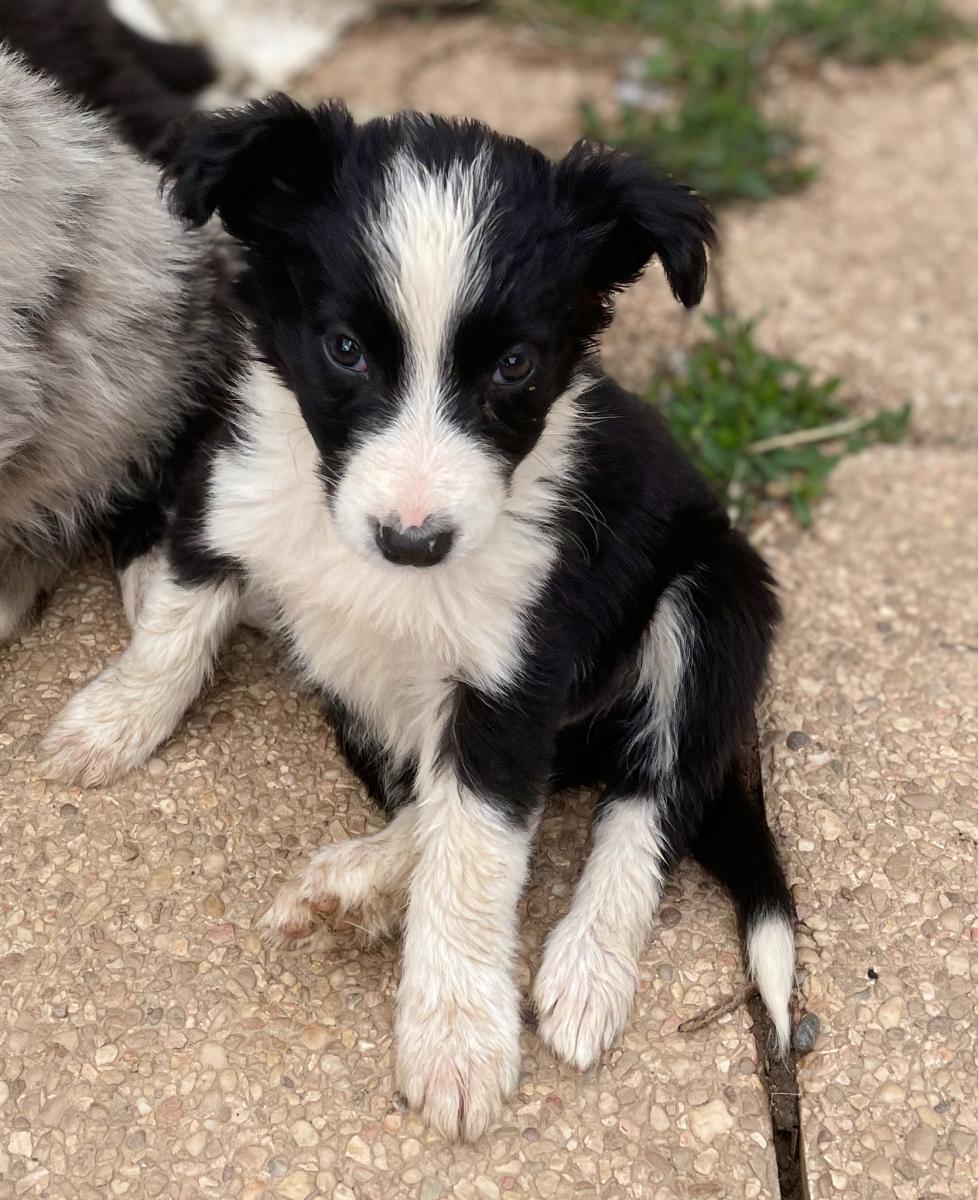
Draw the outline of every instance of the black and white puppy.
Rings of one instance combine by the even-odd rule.
[[[518,904],[540,809],[548,792],[570,784],[602,782],[592,848],[569,912],[550,936],[534,990],[541,1037],[566,1061],[586,1069],[620,1034],[633,1001],[642,951],[668,874],[681,856],[692,853],[731,889],[744,925],[749,965],[786,1047],[793,971],[792,904],[767,824],[744,795],[733,763],[761,683],[778,611],[770,574],[649,408],[600,374],[594,339],[610,318],[612,297],[657,257],[677,298],[689,306],[701,299],[713,227],[697,196],[626,157],[581,143],[556,165],[528,146],[473,123],[407,114],[357,127],[339,103],[307,111],[282,98],[195,121],[172,160],[174,208],[197,225],[215,212],[249,250],[242,291],[256,346],[226,438],[201,449],[124,655],[70,703],[46,741],[49,771],[65,781],[100,782],[145,760],[175,726],[204,683],[222,640],[252,596],[273,607],[302,675],[327,698],[346,754],[391,818],[380,834],[326,847],[281,891],[263,921],[273,940],[304,938],[321,908],[357,911],[356,924],[380,932],[404,917],[404,955],[396,1021],[397,1081],[408,1100],[447,1136],[480,1136],[518,1083],[520,1004],[514,977]]]
[[[230,391],[242,360],[243,333],[230,301],[227,273],[216,235],[186,228],[160,202],[158,172],[123,146],[101,117],[86,111],[0,45],[0,574],[0,645],[18,635],[72,556],[104,535],[111,543],[130,612],[134,610],[145,562],[142,552],[160,538],[166,489],[175,478],[164,464],[172,456],[177,460]]]

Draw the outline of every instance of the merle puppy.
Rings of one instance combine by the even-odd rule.
[[[593,845],[568,914],[551,934],[534,990],[540,1035],[564,1060],[586,1069],[618,1038],[632,1005],[642,952],[665,881],[679,857],[692,853],[731,889],[744,927],[749,966],[786,1047],[793,968],[792,904],[769,830],[741,789],[733,762],[761,683],[778,613],[771,576],[650,409],[600,373],[594,339],[610,318],[612,298],[657,257],[678,300],[693,306],[702,295],[713,226],[699,198],[627,157],[582,143],[558,163],[477,123],[406,114],[357,127],[340,103],[307,110],[281,97],[193,122],[172,160],[173,206],[195,225],[216,212],[249,253],[242,291],[256,346],[223,438],[203,447],[177,502],[163,557],[156,559],[127,652],[68,704],[47,740],[48,771],[61,780],[96,784],[144,761],[179,722],[247,601],[273,608],[300,672],[328,701],[345,753],[391,818],[382,833],[326,847],[279,894],[263,921],[273,940],[296,941],[310,933],[319,909],[355,910],[357,924],[380,933],[404,916],[403,965],[396,1016],[397,1080],[406,1098],[446,1135],[480,1136],[518,1083],[520,1004],[514,977],[518,905],[539,813],[550,790],[601,781]]]
[[[160,204],[158,172],[126,149],[98,115],[85,111],[0,45],[0,429],[0,645],[19,635],[69,560],[106,535],[121,575],[127,610],[134,613],[147,560],[144,554],[159,539],[167,493],[178,477],[165,463],[183,461],[183,448],[220,407],[240,369],[243,340],[238,317],[229,305],[227,273],[217,238],[208,231],[189,230]]]
[[[191,114],[193,97],[215,81],[217,73],[206,51],[198,45],[157,41],[129,27],[112,13],[106,0],[0,0],[0,41],[21,52],[31,64],[59,83],[66,91],[106,114],[125,141],[146,157],[159,159],[170,123]]]

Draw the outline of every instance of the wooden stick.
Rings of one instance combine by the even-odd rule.
[[[694,1032],[711,1024],[723,1016],[735,1011],[752,998],[757,990],[754,984],[747,986],[733,996],[712,1006],[693,1017],[681,1023],[678,1027],[678,1032],[683,1033]]]
[[[746,448],[748,453],[761,454],[776,450],[825,441],[852,434],[876,420],[875,416],[856,416],[822,426],[798,430],[778,435],[749,444]]]

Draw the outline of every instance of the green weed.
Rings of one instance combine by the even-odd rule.
[[[718,205],[737,200],[760,200],[806,186],[817,170],[799,157],[801,138],[792,119],[770,116],[763,102],[769,66],[789,44],[805,48],[814,57],[830,56],[864,64],[918,56],[938,42],[967,32],[966,23],[946,10],[939,0],[774,0],[766,6],[715,0],[549,0],[544,12],[562,12],[584,20],[628,23],[655,37],[658,47],[647,61],[646,82],[661,97],[661,108],[654,112],[624,106],[616,119],[604,123],[589,109],[584,114],[587,135],[644,156],[663,171],[687,182]]]
[[[862,65],[875,65],[886,61],[915,59],[931,51],[937,44],[969,34],[968,25],[963,19],[948,10],[937,0],[855,0],[776,0],[772,12],[773,19],[781,25],[785,35],[804,39],[816,57],[832,57]]]
[[[694,347],[681,370],[658,375],[650,386],[647,397],[659,407],[678,441],[725,501],[737,521],[744,524],[763,501],[786,501],[804,526],[811,522],[811,504],[822,493],[826,478],[841,458],[878,441],[900,441],[909,427],[910,407],[857,418],[837,399],[838,379],[819,381],[801,364],[769,354],[755,342],[755,322],[725,318],[707,318],[713,335]]]

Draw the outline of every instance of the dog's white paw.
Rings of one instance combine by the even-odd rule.
[[[626,948],[602,943],[590,929],[565,928],[566,921],[558,925],[547,941],[541,966],[534,984],[534,1001],[538,1016],[538,1034],[553,1050],[558,1057],[581,1070],[587,1070],[616,1042],[628,1019],[638,981],[637,964]]]
[[[342,918],[368,941],[391,934],[399,923],[406,903],[406,887],[412,861],[397,862],[388,829],[377,835],[351,840],[327,846],[320,850],[303,870],[281,887],[273,903],[259,922],[266,939],[273,947],[294,948],[311,938],[321,916],[335,916]]]
[[[410,1107],[418,1111],[437,1132],[448,1139],[472,1141],[481,1137],[500,1115],[504,1102],[517,1088],[519,1073],[519,1007],[515,989],[508,978],[486,983],[484,990],[486,1002],[473,1007],[434,984],[432,996],[418,995],[410,985],[399,993],[396,1033],[396,1082]]]
[[[111,668],[75,696],[62,711],[41,743],[39,754],[39,772],[43,778],[86,787],[95,787],[110,782],[146,761],[170,731],[168,725],[163,725],[120,684]]]

